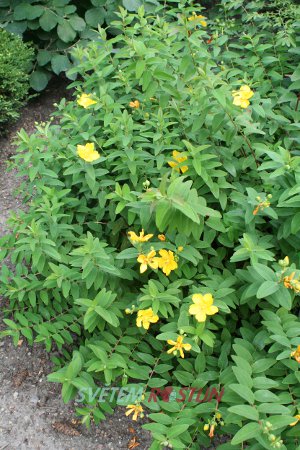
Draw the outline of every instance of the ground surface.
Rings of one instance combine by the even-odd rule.
[[[25,342],[16,349],[8,338],[0,341],[0,450],[111,450],[127,449],[131,440],[136,436],[136,440],[141,443],[137,450],[149,449],[149,434],[137,426],[132,427],[132,421],[124,417],[124,408],[118,411],[104,422],[88,431],[83,427],[77,427],[81,435],[71,436],[67,435],[74,433],[74,429],[69,425],[70,421],[75,418],[73,406],[62,404],[59,386],[46,381],[47,374],[51,372],[51,362],[49,356],[42,346],[28,347]],[[23,127],[29,133],[33,132],[35,127],[34,122],[47,121],[54,108],[53,104],[65,95],[70,95],[66,90],[66,85],[61,82],[55,84],[38,98],[32,100],[23,110],[19,121],[9,129],[8,137],[0,139],[0,236],[7,232],[6,221],[11,211],[16,211],[22,206],[19,200],[13,194],[18,185],[18,179],[15,172],[6,173],[7,162],[14,152],[14,147],[12,143],[18,130]],[[136,434],[132,430],[137,429]]]

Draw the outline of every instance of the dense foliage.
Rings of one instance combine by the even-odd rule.
[[[142,7],[135,16],[122,9],[112,26],[121,32],[109,40],[104,29],[99,29],[99,41],[73,51],[78,64],[70,73],[79,72],[82,81],[73,82],[79,97],[58,106],[59,125],[41,125],[31,137],[21,130],[19,152],[14,162],[29,179],[20,187],[30,208],[11,219],[12,234],[1,239],[2,257],[10,256],[16,270],[3,266],[0,291],[9,299],[4,335],[11,335],[16,343],[22,335],[30,342],[43,342],[49,351],[56,346],[62,351],[50,380],[61,383],[64,402],[80,394],[86,403],[78,411],[85,423],[103,420],[118,402],[124,404],[135,419],[147,411],[151,422],[144,425],[154,435],[151,448],[198,449],[208,445],[214,434],[232,435],[231,443],[220,445],[218,449],[299,449],[300,347],[299,307],[300,279],[300,231],[299,78],[299,21],[292,19],[288,26],[290,39],[274,39],[274,31],[266,13],[264,25],[258,26],[242,1],[224,2],[225,25],[215,9],[213,20],[198,7],[174,10],[146,18]],[[104,383],[109,386],[142,387],[142,394],[136,402],[118,399],[101,401],[89,393]],[[199,390],[207,391],[216,395],[199,403]],[[153,388],[165,390],[158,401],[153,401]],[[243,22],[248,24],[246,34],[240,33]],[[235,2],[236,21],[230,16]]]
[[[30,86],[37,91],[41,91],[46,87],[53,74],[58,75],[67,71],[74,64],[70,52],[74,45],[79,44],[84,46],[89,40],[97,40],[97,34],[93,31],[100,25],[109,25],[116,17],[115,12],[120,5],[134,12],[143,2],[149,11],[158,4],[156,0],[112,0],[86,0],[82,1],[70,0],[26,0],[22,1],[8,0],[1,0],[0,5],[0,21],[8,31],[21,35],[26,40],[34,42],[36,49],[36,57],[35,66],[30,77]],[[110,33],[114,33],[114,29],[110,28]]]
[[[18,110],[28,98],[29,82],[29,73],[32,67],[33,53],[33,49],[28,45],[24,44],[20,38],[4,30],[0,29],[0,133],[3,131],[6,124],[18,118]]]

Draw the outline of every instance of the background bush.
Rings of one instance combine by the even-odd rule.
[[[0,290],[9,300],[3,335],[11,335],[17,345],[20,336],[25,336],[29,342],[43,342],[49,351],[56,347],[61,350],[59,357],[53,358],[56,368],[49,380],[61,383],[64,402],[74,398],[80,389],[95,389],[100,384],[142,387],[145,396],[139,400],[143,409],[150,410],[148,428],[153,434],[152,450],[171,446],[175,449],[197,449],[210,444],[209,433],[232,435],[231,443],[220,445],[218,449],[296,449],[299,445],[299,423],[291,427],[299,410],[299,363],[292,355],[300,344],[299,312],[300,220],[299,183],[300,172],[298,90],[299,66],[297,41],[273,40],[272,31],[263,31],[252,22],[243,35],[239,24],[230,27],[207,17],[207,26],[188,19],[204,11],[191,8],[173,10],[161,16],[145,18],[142,7],[137,14],[129,14],[123,9],[112,26],[121,32],[110,40],[102,28],[98,35],[105,44],[90,43],[87,48],[77,48],[73,54],[78,63],[68,74],[80,73],[80,80],[72,83],[81,98],[70,102],[62,101],[58,108],[60,124],[40,126],[31,137],[21,130],[19,153],[15,158],[21,174],[30,177],[20,188],[30,209],[11,219],[12,234],[1,239],[2,257],[9,255],[15,266],[14,272],[4,265],[2,269]],[[226,388],[222,399],[201,403],[194,401],[148,402],[150,389],[165,386],[191,389]],[[164,249],[172,252],[178,265],[167,275],[156,268],[140,273],[140,256]],[[189,312],[193,294],[212,294],[219,312],[199,323]],[[101,402],[86,395],[84,406],[77,411],[88,425],[92,417],[97,423],[112,411],[117,402]],[[254,91],[247,108],[233,105],[232,91],[246,85]],[[188,345],[184,359],[169,352],[169,341],[181,336]],[[137,326],[137,315],[150,307],[157,317],[148,330]],[[128,231],[138,233],[143,229],[154,237],[140,245],[130,241]],[[242,24],[247,21],[248,9],[240,11]],[[89,150],[90,163],[78,155]],[[90,107],[82,102],[82,94],[89,95]],[[174,160],[174,150],[181,153],[182,162]]]
[[[21,35],[25,41],[29,40],[35,44],[36,52],[35,66],[30,78],[30,86],[37,91],[41,91],[46,87],[53,73],[57,75],[64,73],[73,65],[70,51],[75,44],[83,45],[90,40],[95,40],[99,37],[94,31],[100,25],[105,24],[109,26],[116,17],[115,13],[121,5],[134,12],[144,2],[146,9],[150,10],[158,4],[156,0],[149,0],[145,2],[141,0],[86,0],[82,1],[70,0],[28,0],[24,1],[4,0],[0,2],[0,22],[8,31]],[[110,33],[114,33],[114,29],[110,28]]]
[[[34,51],[29,45],[23,43],[19,37],[0,29],[0,132],[3,132],[5,125],[9,122],[19,118],[18,109],[24,104],[28,97],[29,83],[29,73],[32,67]]]

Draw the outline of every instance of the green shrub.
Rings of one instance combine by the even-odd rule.
[[[0,4],[0,19],[8,31],[22,35],[24,39],[34,43],[36,48],[36,56],[35,67],[30,77],[30,85],[34,90],[39,91],[44,90],[53,74],[65,73],[74,64],[69,51],[77,44],[84,46],[88,41],[98,39],[95,30],[99,25],[110,24],[116,17],[115,12],[121,4],[130,11],[136,11],[143,2],[149,11],[159,3],[155,0],[144,1],[140,0],[86,0],[82,1],[70,0],[27,0],[23,2],[17,2],[13,0],[2,0]],[[110,26],[110,33],[115,32]]]
[[[33,53],[33,49],[28,45],[24,44],[20,38],[9,33],[0,28],[0,131],[3,131],[4,125],[11,121],[16,120],[19,115],[18,110],[25,102],[28,97],[29,83],[29,73],[32,67]]]
[[[299,304],[300,281],[299,118],[297,91],[299,76],[296,46],[287,51],[284,43],[274,43],[269,34],[252,27],[237,44],[236,36],[222,31],[211,40],[210,28],[215,25],[198,9],[175,10],[161,17],[145,17],[142,7],[136,16],[121,9],[119,21],[111,24],[121,32],[113,39],[107,39],[104,29],[99,31],[103,46],[96,42],[73,52],[78,64],[70,73],[79,72],[81,81],[72,83],[79,96],[71,102],[62,101],[58,108],[59,124],[42,126],[30,137],[22,130],[16,164],[29,179],[20,186],[30,209],[11,219],[12,234],[1,239],[2,257],[10,256],[15,268],[14,272],[4,265],[2,269],[0,291],[10,300],[3,335],[11,335],[16,344],[22,335],[30,342],[43,342],[48,351],[58,346],[60,357],[52,358],[57,366],[48,379],[62,384],[62,396],[66,402],[80,394],[85,404],[77,410],[87,425],[93,418],[97,423],[119,403],[128,406],[127,414],[149,412],[150,423],[143,425],[154,435],[151,448],[198,449],[209,445],[212,434],[232,435],[232,442],[217,447],[222,450],[246,448],[254,450],[279,448],[293,450],[299,445],[299,422],[293,417],[299,414],[300,347]],[[125,398],[101,401],[88,394],[88,388],[94,392],[99,384],[140,388],[143,394],[137,404]],[[154,401],[151,389],[163,389],[173,387],[172,396]],[[191,394],[202,390],[213,396],[212,401],[200,402]]]

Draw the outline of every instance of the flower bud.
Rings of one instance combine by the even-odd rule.
[[[283,266],[287,267],[289,264],[289,257],[287,256],[283,259],[282,264],[283,262]]]
[[[122,381],[122,386],[126,386],[128,382],[128,376],[125,374],[123,374]]]

